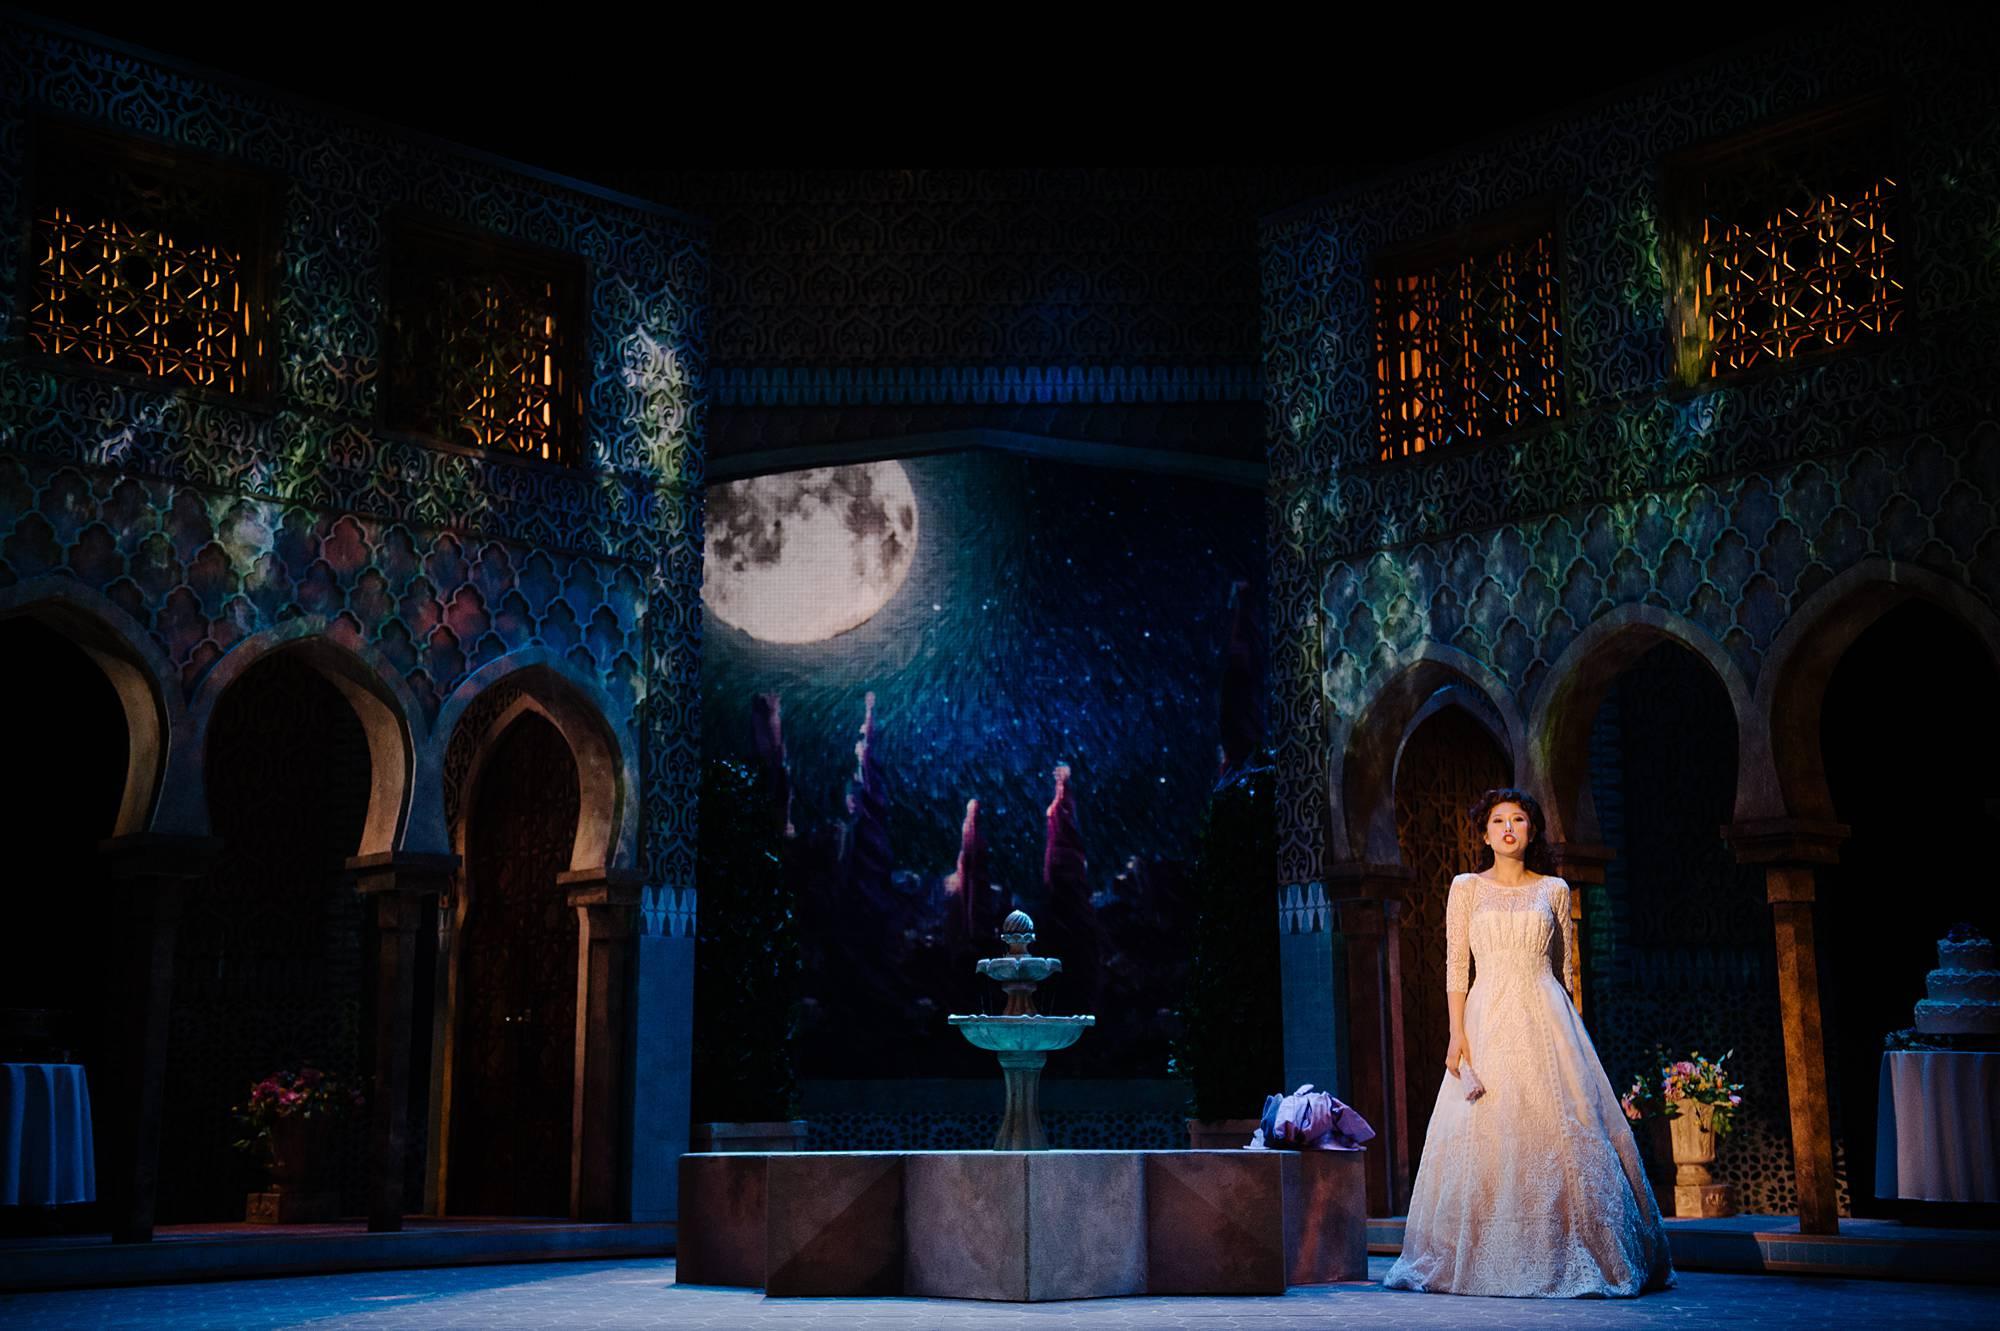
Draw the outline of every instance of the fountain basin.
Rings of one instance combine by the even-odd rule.
[[[977,973],[1003,983],[1021,981],[1038,983],[1061,971],[1060,959],[1012,955],[979,960],[976,965]]]
[[[1072,1046],[1086,1029],[1095,1025],[1095,1016],[1055,1016],[1030,1014],[1022,1016],[951,1015],[948,1019],[975,1047],[998,1053],[1052,1052]]]

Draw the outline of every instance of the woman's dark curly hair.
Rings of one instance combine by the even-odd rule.
[[[1530,821],[1530,840],[1524,852],[1524,865],[1530,872],[1545,875],[1553,872],[1552,858],[1548,850],[1545,818],[1539,802],[1526,792],[1515,788],[1496,788],[1485,791],[1468,811],[1470,830],[1474,841],[1485,852],[1475,872],[1491,867],[1493,859],[1490,849],[1485,846],[1486,823],[1493,809],[1501,803],[1515,803],[1525,811]]]

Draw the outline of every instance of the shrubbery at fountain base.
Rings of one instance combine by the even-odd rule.
[[[1180,1011],[1183,1033],[1174,1041],[1170,1072],[1189,1081],[1193,1116],[1205,1120],[1255,1117],[1267,1096],[1282,1080],[1282,1002],[1274,896],[1277,880],[1274,792],[1275,772],[1270,765],[1246,765],[1235,770],[1213,793],[1205,818],[1193,880],[1196,912],[1189,977]]]
[[[782,859],[782,817],[773,812],[782,795],[775,783],[750,765],[714,758],[705,764],[701,791],[694,1021],[700,1034],[693,1053],[693,1119],[698,1122],[761,1122],[791,1119],[798,1099],[793,1041],[798,1027],[801,966],[796,914]]]

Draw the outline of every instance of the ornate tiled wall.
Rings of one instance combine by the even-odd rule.
[[[1764,43],[1489,146],[1267,220],[1261,235],[1273,614],[1273,726],[1281,764],[1281,900],[1312,896],[1331,863],[1341,761],[1329,739],[1423,641],[1452,645],[1492,671],[1529,718],[1555,663],[1589,623],[1620,606],[1648,605],[1688,619],[1754,687],[1776,633],[1816,589],[1871,556],[1919,566],[2000,605],[2000,432],[1989,372],[1999,350],[2000,116],[1992,87],[1943,39],[1838,26],[1788,43]],[[1882,94],[1896,133],[1890,170],[1905,193],[1907,317],[1898,332],[1766,371],[1687,389],[1672,379],[1661,249],[1663,163],[1673,156],[1864,94]],[[1377,464],[1369,277],[1379,256],[1527,207],[1555,213],[1565,302],[1566,409],[1561,421],[1510,440]]]
[[[35,127],[60,120],[105,127],[264,174],[279,193],[273,316],[275,387],[262,401],[195,396],[29,357],[24,336],[24,243],[0,244],[0,304],[8,323],[0,362],[0,585],[48,575],[78,580],[145,626],[190,695],[222,656],[246,638],[302,615],[322,618],[330,635],[375,649],[403,679],[426,722],[473,670],[516,647],[543,646],[600,686],[622,743],[640,750],[640,856],[654,929],[691,905],[696,754],[707,252],[703,229],[666,210],[591,194],[441,148],[25,24],[12,24],[0,46],[0,232],[24,235]],[[410,215],[573,257],[585,264],[588,319],[584,465],[571,469],[486,456],[399,436],[380,427],[386,234],[391,218]]]

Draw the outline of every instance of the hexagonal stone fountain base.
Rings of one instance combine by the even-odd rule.
[[[1365,1152],[1227,1151],[854,1152],[850,1153],[690,1154],[681,1158],[680,1283],[763,1284],[771,1296],[882,1293],[1021,1301],[1141,1294],[1279,1294],[1289,1285],[1366,1278]]]

